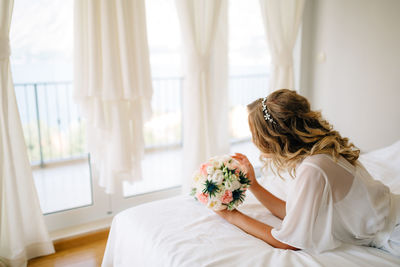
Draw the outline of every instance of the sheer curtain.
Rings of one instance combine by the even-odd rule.
[[[289,89],[294,89],[293,58],[293,49],[297,38],[298,32],[302,17],[305,0],[260,0],[261,11],[268,44],[269,44],[273,68],[270,84],[270,89],[275,90],[284,88]]]
[[[10,67],[9,31],[12,13],[13,4],[13,0],[2,0],[0,4],[0,114],[0,226],[0,266],[2,262],[8,266],[26,266],[28,259],[47,254],[54,253],[53,243],[50,239],[45,225],[33,179],[31,168],[27,153],[20,119],[16,101]]]
[[[183,193],[187,193],[191,184],[191,174],[199,167],[200,163],[212,156],[229,152],[228,111],[227,68],[227,0],[176,0],[177,11],[180,22],[185,53],[185,77],[183,91],[183,154],[184,158],[183,183]]]
[[[105,188],[106,193],[113,193],[115,189],[116,180],[136,181],[142,178],[141,163],[144,153],[143,122],[151,116],[151,108],[152,86],[146,30],[146,24],[144,0],[116,0],[108,1],[76,0],[74,10],[74,96],[83,110],[83,114],[87,121],[88,144],[94,171],[93,175],[99,179],[99,185]]]

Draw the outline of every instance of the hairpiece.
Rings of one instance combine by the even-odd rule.
[[[276,124],[276,123],[273,119],[271,115],[269,113],[267,109],[266,102],[265,104],[267,97],[264,97],[262,101],[262,109],[264,117],[265,120],[270,122]]]

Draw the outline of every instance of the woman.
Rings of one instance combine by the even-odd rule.
[[[277,248],[297,250],[302,249],[318,252],[334,249],[343,243],[379,247],[400,257],[400,195],[391,194],[388,187],[373,179],[361,164],[357,161],[360,152],[347,138],[343,138],[329,123],[322,118],[320,112],[310,110],[310,103],[294,91],[283,89],[273,92],[267,98],[259,99],[248,105],[248,118],[253,142],[261,152],[261,159],[266,167],[273,165],[278,172],[287,171],[294,177],[286,202],[276,197],[261,186],[256,180],[253,167],[245,155],[236,153],[234,157],[244,165],[251,183],[250,189],[257,199],[276,216],[283,220],[280,228],[274,229],[270,226],[249,217],[237,210],[231,211],[217,211],[219,215],[245,231]]]

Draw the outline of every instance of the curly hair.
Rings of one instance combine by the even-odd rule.
[[[320,112],[311,110],[309,101],[304,97],[291,90],[286,89],[282,89],[273,92],[267,97],[266,102],[267,111],[273,119],[274,123],[264,119],[264,114],[262,108],[262,98],[256,100],[247,106],[249,126],[252,134],[252,141],[261,152],[260,159],[264,164],[263,168],[275,167],[279,175],[281,171],[288,171],[294,178],[296,165],[302,161],[305,157],[317,154],[327,154],[332,156],[336,161],[341,156],[353,165],[355,165],[361,151],[351,143],[348,138],[343,138],[322,116]]]

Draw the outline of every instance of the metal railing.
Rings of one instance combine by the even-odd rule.
[[[79,110],[72,97],[72,82],[45,82],[41,83],[18,83],[14,84],[25,139],[31,164],[43,166],[50,163],[70,160],[87,157],[86,144],[86,132],[85,121],[80,115]],[[174,147],[178,147],[182,145],[182,77],[169,77],[167,78],[153,78],[153,96],[152,101],[153,117],[144,127],[145,146],[147,150],[151,150]],[[239,107],[243,108],[247,104],[258,97],[264,96],[269,78],[267,74],[235,76],[229,77],[229,92],[231,113]],[[240,141],[249,137],[237,135],[231,133],[232,141]],[[247,119],[243,124],[247,124]]]
[[[85,131],[85,124],[81,117],[77,106],[72,100],[72,86],[71,82],[47,82],[43,83],[33,83],[15,84],[15,91],[29,157],[30,160],[33,165],[38,164],[42,166],[47,162],[70,159],[80,157],[85,154],[86,139],[84,135]]]

